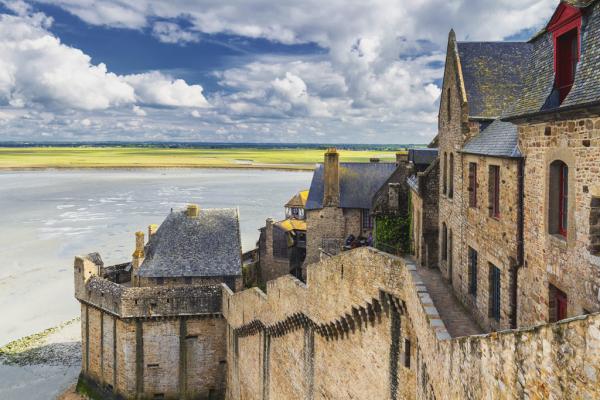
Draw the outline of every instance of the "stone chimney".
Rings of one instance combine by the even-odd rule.
[[[340,203],[340,194],[339,171],[339,154],[335,148],[330,148],[325,152],[324,159],[324,188],[323,207],[339,207]]]
[[[144,233],[140,231],[135,233],[135,250],[132,255],[132,281],[134,286],[139,286],[138,276],[138,272],[140,267],[143,262],[145,255],[144,250],[145,242],[144,237]]]
[[[187,206],[187,210],[186,212],[188,217],[191,218],[197,218],[199,215],[199,206],[195,204],[190,204]]]
[[[402,152],[397,152],[396,155],[396,164],[397,166],[401,164],[409,162],[408,161],[408,153]]]

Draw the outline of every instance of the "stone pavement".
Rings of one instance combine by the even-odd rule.
[[[449,334],[453,337],[475,335],[484,333],[467,310],[454,295],[451,285],[443,278],[439,270],[435,268],[417,267],[417,272],[424,283],[437,309],[440,316],[444,323]]]

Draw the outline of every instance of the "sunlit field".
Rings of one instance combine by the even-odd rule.
[[[0,168],[5,169],[34,168],[124,168],[169,167],[246,168],[313,169],[316,162],[322,162],[324,150],[314,149],[253,149],[249,148],[211,149],[182,149],[119,147],[37,147],[33,148],[0,148]],[[340,162],[368,162],[372,158],[378,158],[383,162],[393,162],[396,152],[389,151],[340,150]]]

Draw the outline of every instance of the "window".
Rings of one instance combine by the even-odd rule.
[[[447,227],[445,223],[443,223],[442,226],[442,239],[441,248],[442,260],[445,261],[447,260],[447,235],[448,237],[447,231]]]
[[[163,285],[164,283],[164,278],[162,277],[157,277],[156,280],[156,284],[159,285]]]
[[[405,338],[404,345],[404,365],[406,368],[410,368],[411,360],[411,344],[410,340],[406,339]]]
[[[501,275],[500,271],[497,267],[490,263],[489,266],[489,317],[499,321],[500,319],[501,289]]]
[[[448,197],[453,198],[453,194],[454,174],[454,158],[453,153],[450,153],[449,172],[449,186]]]
[[[443,160],[443,193],[444,195],[447,194],[447,153],[444,153]]]
[[[553,285],[549,284],[549,321],[554,322],[562,320],[567,318],[567,295],[562,291]]]
[[[373,220],[369,209],[363,209],[362,212],[362,225],[363,229],[372,229],[373,227]]]
[[[192,283],[192,277],[187,276],[185,277],[184,278],[184,283],[188,285],[191,285]]]
[[[555,81],[555,88],[559,95],[561,104],[567,96],[573,84],[576,71],[576,66],[580,56],[580,35],[582,23],[582,17],[581,10],[562,1],[547,27],[547,31],[552,33],[554,42],[554,59]]]
[[[477,294],[477,277],[478,259],[478,255],[477,251],[469,247],[468,252],[468,269],[469,289],[469,293],[475,297]]]
[[[500,166],[491,165],[489,168],[489,215],[494,218],[500,218]]]
[[[468,188],[469,194],[469,207],[477,207],[477,163],[470,162],[469,165],[469,184]]]
[[[553,234],[558,234],[567,238],[568,220],[568,194],[569,172],[568,167],[564,162],[557,160],[550,165],[549,200],[549,232]]]
[[[579,55],[579,40],[578,29],[575,28],[557,37],[555,44],[555,55],[556,59],[555,64],[556,68],[555,85],[559,93],[560,104],[562,103],[569,93],[573,84]]]

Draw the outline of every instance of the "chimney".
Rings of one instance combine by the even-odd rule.
[[[158,225],[154,224],[152,224],[148,226],[148,240],[155,234],[158,228]]]
[[[340,203],[339,165],[339,154],[335,148],[330,148],[325,152],[324,159],[324,190],[323,207],[339,207]]]
[[[139,282],[138,273],[140,267],[143,262],[145,254],[144,253],[144,247],[145,243],[144,238],[144,233],[140,231],[135,233],[135,244],[136,242],[135,250],[132,255],[132,276],[131,278],[133,286],[139,286]]]
[[[406,152],[397,152],[396,155],[396,165],[399,165],[403,163],[407,163],[408,161],[408,153]]]
[[[199,216],[199,206],[195,204],[190,204],[187,206],[187,210],[186,212],[188,217],[191,218],[195,218]]]

